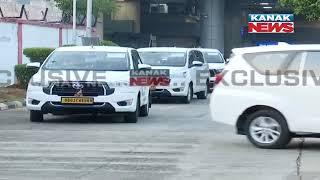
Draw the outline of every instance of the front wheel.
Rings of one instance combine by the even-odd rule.
[[[141,105],[140,112],[140,117],[147,117],[149,114],[151,103],[150,102],[150,98],[149,96],[148,103],[142,106]]]
[[[187,96],[183,97],[183,102],[186,104],[190,104],[191,101],[193,96],[193,89],[191,83],[188,88],[188,91]]]
[[[43,122],[43,113],[40,111],[31,110],[30,113],[30,121],[33,122]]]
[[[131,112],[126,115],[125,116],[124,118],[126,123],[137,123],[139,115],[140,115],[140,97],[139,99],[138,97],[136,106],[136,110],[135,112]]]
[[[285,119],[281,114],[276,111],[272,110],[261,110],[249,115],[246,126],[246,133],[247,137],[251,143],[260,148],[269,149],[277,149],[284,148],[290,141],[292,137]]]

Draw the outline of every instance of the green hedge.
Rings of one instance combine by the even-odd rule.
[[[26,67],[26,64],[19,64],[21,65],[16,65],[15,68],[15,74],[18,81],[18,85],[19,85],[23,88],[27,88],[27,86],[29,82],[29,81],[33,75],[37,72],[37,69],[31,69]]]
[[[38,62],[43,63],[43,62],[50,54],[52,52],[56,49],[54,48],[25,48],[23,52],[24,55],[29,58],[31,62]]]
[[[102,40],[104,41],[100,41],[100,45],[103,46],[119,46],[119,45],[111,41],[107,40]]]

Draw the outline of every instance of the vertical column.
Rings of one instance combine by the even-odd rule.
[[[213,48],[218,49],[223,52],[224,52],[224,15],[225,1],[223,0],[201,0],[201,4],[200,7],[202,16],[201,29],[201,33],[200,37],[201,41],[201,46],[205,48]]]
[[[63,43],[63,38],[62,29],[63,28],[59,27],[59,47],[62,47]]]
[[[18,64],[22,64],[23,52],[23,40],[22,27],[22,23],[19,22],[18,25],[17,33],[18,41]]]

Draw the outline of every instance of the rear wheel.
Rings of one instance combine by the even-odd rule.
[[[208,81],[205,88],[205,90],[198,93],[197,94],[197,98],[200,99],[207,99],[208,91],[208,86],[209,88],[208,83]]]
[[[33,122],[43,122],[43,113],[40,111],[31,110],[30,113],[30,121]]]
[[[256,146],[260,148],[271,149],[276,149],[283,148],[290,142],[291,138],[291,134],[289,130],[285,118],[281,114],[276,111],[272,110],[261,110],[249,115],[246,126],[246,134],[250,142]]]
[[[124,118],[126,123],[137,123],[139,115],[140,115],[140,98],[138,97],[136,106],[136,110],[135,112],[131,112],[127,114]]]

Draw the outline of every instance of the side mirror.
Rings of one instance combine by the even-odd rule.
[[[29,63],[25,66],[28,68],[40,68],[41,64],[38,62],[31,62],[33,63]]]
[[[203,63],[199,61],[193,61],[192,63],[192,67],[199,67],[203,66]]]
[[[225,60],[225,64],[227,64],[231,61],[230,60],[229,58]]]
[[[152,68],[150,65],[146,64],[138,64],[138,69],[141,70],[151,70]]]

